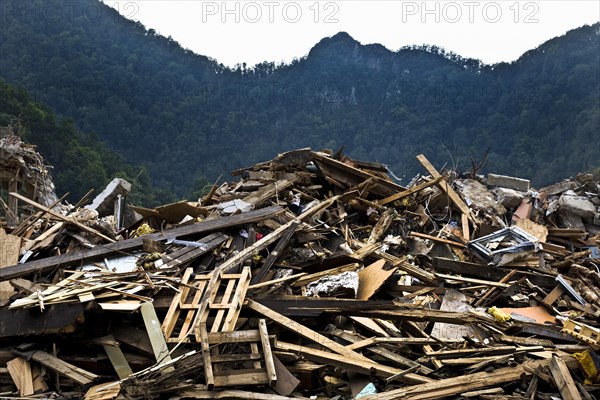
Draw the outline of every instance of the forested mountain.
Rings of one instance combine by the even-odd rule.
[[[103,189],[106,184],[115,177],[122,177],[133,183],[133,191],[129,200],[135,203],[155,203],[164,197],[168,197],[168,193],[164,193],[152,186],[148,172],[139,166],[129,164],[111,150],[93,134],[84,134],[76,130],[72,121],[64,118],[56,117],[52,111],[43,105],[34,101],[22,88],[17,88],[0,80],[0,126],[12,126],[15,134],[19,135],[27,143],[35,144],[47,163],[56,168],[51,173],[59,197],[68,192],[70,201],[76,202],[90,189]]]
[[[285,66],[267,62],[252,67],[226,68],[214,60],[183,49],[175,42],[122,17],[114,10],[96,0],[51,2],[55,7],[63,2],[64,10],[48,16],[43,1],[23,0],[13,3],[11,12],[4,12],[0,36],[0,79],[25,88],[38,100],[75,122],[77,129],[94,134],[129,162],[146,166],[156,187],[169,189],[178,196],[187,196],[202,175],[214,180],[217,174],[272,157],[275,152],[303,146],[336,148],[345,145],[348,153],[355,158],[381,161],[408,181],[419,169],[413,157],[423,151],[435,164],[451,163],[466,171],[470,166],[470,158],[481,159],[489,147],[488,171],[529,177],[537,186],[599,166],[600,160],[600,24],[575,29],[532,50],[513,63],[483,65],[477,60],[465,59],[434,46],[409,47],[393,52],[379,45],[362,45],[344,32],[322,40],[305,57]]]

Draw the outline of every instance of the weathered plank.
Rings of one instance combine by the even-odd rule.
[[[19,264],[0,269],[0,281],[20,277],[34,273],[45,272],[61,265],[65,266],[71,263],[81,263],[119,253],[128,252],[142,247],[144,238],[156,240],[162,240],[175,237],[183,237],[218,231],[260,221],[282,213],[285,209],[275,206],[240,214],[202,222],[176,228],[163,232],[159,232],[141,237],[120,241],[101,246],[97,246],[93,249],[78,252],[74,252]]]

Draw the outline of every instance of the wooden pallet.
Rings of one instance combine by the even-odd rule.
[[[214,388],[243,385],[275,385],[277,378],[265,320],[260,318],[257,330],[247,330],[231,332],[207,332],[207,327],[204,323],[200,324],[201,347],[204,364],[206,383],[209,390]],[[233,344],[235,348],[235,353],[231,352]],[[229,351],[225,348],[230,345]]]
[[[600,349],[600,330],[596,328],[568,319],[563,322],[563,327],[562,331],[592,346],[596,350]]]
[[[194,276],[191,268],[186,269],[182,278],[179,292],[175,296],[163,321],[162,330],[168,343],[190,342],[191,333],[196,333],[196,341],[199,341],[199,324],[203,323],[209,332],[230,332],[234,330],[249,283],[251,276],[249,267],[245,267],[240,274],[228,274],[220,273],[216,276],[212,273]]]

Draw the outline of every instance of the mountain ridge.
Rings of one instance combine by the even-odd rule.
[[[489,171],[516,174],[533,179],[537,183],[550,182],[596,166],[598,145],[581,145],[592,141],[600,127],[599,24],[577,28],[526,53],[514,62],[486,65],[478,60],[464,58],[436,46],[409,46],[394,52],[380,45],[362,45],[344,31],[319,41],[306,56],[283,66],[270,62],[230,69],[212,59],[182,48],[174,40],[153,34],[141,24],[127,20],[105,4],[106,16],[91,23],[83,17],[60,23],[9,21],[11,28],[2,30],[0,51],[7,56],[0,59],[0,79],[25,87],[60,114],[73,119],[79,130],[96,133],[110,148],[132,163],[146,166],[156,186],[173,191],[179,198],[189,192],[190,183],[205,177],[211,180],[226,171],[271,158],[273,153],[296,147],[337,147],[346,145],[351,157],[382,161],[408,180],[420,170],[413,155],[424,152],[437,165],[451,161],[466,169],[492,146],[488,159]],[[563,144],[561,151],[549,148],[552,141]],[[579,154],[577,158],[568,158],[565,150]],[[549,167],[539,168],[553,159]]]

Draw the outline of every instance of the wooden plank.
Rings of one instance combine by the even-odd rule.
[[[274,386],[277,381],[276,371],[273,359],[273,355],[271,350],[266,323],[265,319],[259,319],[258,329],[259,331],[261,344],[263,350],[265,366],[267,373],[267,379],[270,387]]]
[[[490,267],[484,264],[465,262],[455,260],[447,258],[435,257],[433,260],[433,268],[436,270],[441,270],[463,275],[497,281],[503,278],[509,270]]]
[[[117,374],[120,379],[125,379],[133,373],[124,355],[115,339],[113,335],[109,335],[102,338],[108,342],[103,344],[103,347],[111,363]]]
[[[112,400],[116,398],[119,394],[121,387],[118,382],[112,382],[115,384],[111,386],[109,383],[104,383],[93,386],[89,388],[85,395],[84,400]],[[109,386],[109,388],[103,389]]]
[[[30,363],[25,359],[21,357],[18,357],[6,363],[9,373],[15,385],[19,391],[19,396],[29,396],[34,394],[34,388],[31,367]]]
[[[466,246],[462,243],[454,241],[439,237],[429,235],[417,232],[412,231],[409,235],[412,236],[426,239],[441,243],[447,244],[453,246],[463,248]]]
[[[210,235],[205,238],[199,240],[198,242],[204,243],[206,247],[200,248],[191,248],[183,254],[173,258],[161,266],[159,263],[156,267],[167,268],[173,268],[185,265],[205,254],[209,253],[229,239],[229,236],[219,233]],[[164,257],[168,259],[168,256]]]
[[[420,184],[414,187],[408,189],[382,199],[375,202],[381,206],[382,206],[387,204],[401,199],[411,195],[436,184],[444,178],[441,176],[438,177],[431,180]]]
[[[396,211],[392,208],[388,208],[381,213],[379,219],[373,227],[366,244],[373,244],[379,242],[380,238],[384,235],[392,223],[396,215]]]
[[[299,277],[291,286],[296,287],[305,286],[310,283],[318,280],[324,277],[329,276],[337,275],[349,271],[354,271],[361,267],[361,264],[357,263],[352,263],[321,271]]]
[[[452,187],[448,183],[444,178],[438,185],[444,192],[446,192],[452,201],[460,211],[468,216],[469,220],[473,221],[469,208],[464,202],[458,193],[456,193]],[[431,175],[434,178],[438,178],[442,176],[422,153],[416,157],[416,158]]]
[[[544,304],[550,306],[564,294],[564,289],[562,285],[557,285],[543,300]]]
[[[31,356],[33,360],[58,373],[66,376],[70,379],[82,385],[86,385],[91,383],[100,377],[98,376],[75,366],[47,353],[42,351],[34,351]]]
[[[256,369],[252,370],[244,370],[243,373],[236,374],[237,370],[233,370],[227,371],[227,374],[214,376],[214,386],[217,387],[233,386],[248,385],[259,385],[268,383],[268,377],[266,372],[262,369]]]
[[[157,317],[156,312],[151,302],[144,302],[140,308],[146,330],[151,343],[155,358],[158,365],[172,361],[168,349],[162,330],[160,328],[160,322]],[[172,370],[172,367],[167,368]]]
[[[248,308],[270,319],[279,325],[285,328],[293,331],[297,334],[307,339],[314,341],[330,350],[354,360],[368,362],[373,362],[365,357],[326,337],[298,323],[297,322],[274,311],[253,300],[249,299],[246,304]]]
[[[462,234],[465,241],[466,242],[470,241],[471,240],[470,236],[470,232],[469,219],[467,215],[463,214],[461,216],[461,224]]]
[[[242,199],[245,202],[252,204],[256,206],[261,204],[267,200],[275,197],[277,193],[281,191],[286,189],[293,184],[294,184],[294,180],[288,180],[284,179],[264,186],[255,192],[252,193]]]
[[[507,288],[511,285],[494,281],[490,281],[464,277],[452,275],[448,275],[439,273],[435,273],[434,275],[447,281],[455,281],[462,282],[471,283],[475,284],[501,288]]]
[[[211,359],[211,352],[210,348],[209,335],[207,331],[206,324],[201,323],[198,328],[200,339],[205,375],[205,379],[207,386],[208,390],[212,390],[214,388],[215,382]]]
[[[287,244],[294,234],[300,224],[300,221],[293,221],[287,229],[283,233],[274,249],[270,253],[259,270],[256,274],[252,279],[251,284],[257,284],[262,281],[264,277],[284,249]]]
[[[182,390],[178,393],[182,398],[201,399],[237,400],[290,400],[290,397],[277,395],[273,394],[252,392],[240,390],[231,390],[207,391],[205,386],[200,386],[196,388],[194,387]]]
[[[180,305],[181,307],[182,302],[187,296],[190,290],[188,283],[193,273],[193,268],[186,268],[182,277],[179,292],[176,293],[164,318],[161,328],[166,338],[169,339],[174,329],[181,312]]]
[[[373,347],[368,350],[393,362],[394,363],[403,367],[418,369],[422,374],[429,374],[433,372],[431,369],[419,363],[401,355],[397,352],[394,352],[382,347]],[[365,339],[363,336],[338,329],[334,329],[333,334],[336,336],[352,343],[358,343]],[[404,375],[413,383],[424,383],[430,381],[430,379],[417,374]],[[398,338],[374,338],[383,340],[392,339],[400,339]]]
[[[277,284],[280,283],[292,280],[295,280],[303,276],[304,276],[308,275],[305,273],[301,273],[297,274],[291,275],[284,277],[267,281],[265,281],[255,284],[249,285],[248,289],[251,290],[256,289],[267,286],[272,286]]]
[[[421,384],[399,388],[375,395],[362,397],[363,400],[430,400],[448,397],[452,397],[464,392],[482,389],[489,387],[501,385],[505,383],[520,380],[521,376],[527,374],[522,364],[520,365],[496,369],[492,372],[482,372],[444,379],[437,380],[430,383]],[[543,365],[544,361],[533,362],[528,364],[531,367],[535,368],[539,365]]]
[[[163,232],[159,232],[132,239],[119,241],[101,246],[97,246],[93,249],[78,252],[74,252],[19,264],[0,269],[0,281],[24,276],[35,272],[39,273],[54,269],[58,265],[66,266],[72,263],[79,265],[84,262],[103,258],[112,254],[129,252],[142,247],[144,238],[156,240],[163,240],[176,237],[180,238],[227,229],[261,221],[276,216],[284,211],[282,207],[274,206],[227,217],[223,217],[213,220],[200,222],[176,228]]]
[[[374,371],[375,375],[384,378],[401,373],[401,370],[376,363],[370,360],[360,361],[349,358],[342,355],[312,348],[310,347],[293,344],[280,341],[277,341],[275,348],[279,350],[301,354],[314,361],[347,369],[353,371],[369,375]]]
[[[18,262],[21,245],[21,237],[6,233],[4,229],[0,228],[0,271],[5,267],[16,264]],[[8,300],[15,292],[14,287],[8,282],[0,282],[0,302]]]
[[[374,175],[353,167],[344,163],[321,154],[313,153],[314,161],[317,166],[324,174],[329,176],[349,187],[355,186],[372,177],[373,183],[369,190],[372,193],[382,197],[387,197],[406,190],[407,189],[390,181],[381,178]]]
[[[553,356],[550,362],[549,367],[553,380],[560,393],[563,400],[583,400],[579,392],[567,365],[560,357]]]
[[[232,301],[228,305],[228,311],[226,315],[222,330],[227,331],[232,331],[234,330],[246,295],[247,289],[250,283],[251,276],[250,267],[244,267],[237,282],[237,286]]]

